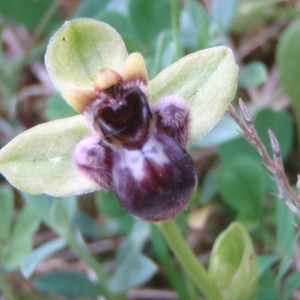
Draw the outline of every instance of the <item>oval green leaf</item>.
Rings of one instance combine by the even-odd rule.
[[[12,185],[21,190],[33,194],[40,194],[44,193],[54,196],[64,196],[78,194],[91,191],[97,189],[97,186],[90,181],[77,170],[72,159],[72,154],[76,144],[91,133],[86,126],[84,118],[82,115],[53,121],[33,127],[18,136],[0,150],[0,171]]]
[[[244,155],[237,155],[234,159],[224,162],[218,170],[217,180],[221,195],[225,203],[232,207],[238,214],[237,219],[250,222],[256,222],[260,219],[263,201],[266,195],[268,178],[266,174],[265,170],[260,161],[250,156]]]
[[[90,299],[98,296],[103,293],[102,289],[100,285],[92,282],[83,274],[78,272],[64,271],[53,271],[44,273],[35,279],[34,284],[35,288],[41,291],[64,296],[68,298],[75,299],[79,297],[91,297]],[[54,299],[59,297],[53,297]]]
[[[117,31],[108,24],[87,18],[81,18],[65,22],[63,26],[54,34],[49,43],[45,57],[45,62],[50,78],[55,86],[66,98],[75,91],[79,93],[89,92],[93,91],[93,83],[95,75],[98,71],[104,68],[110,68],[116,71],[120,71],[127,56],[127,51],[124,43]]]
[[[153,101],[157,101],[160,98],[167,95],[176,95],[181,96],[188,101],[191,113],[191,140],[194,141],[205,135],[217,124],[224,114],[229,104],[233,99],[235,95],[237,87],[237,82],[238,68],[236,64],[231,50],[225,46],[220,46],[199,51],[184,57],[171,65],[160,73],[153,79],[149,82],[150,93]]]
[[[251,239],[248,233],[241,224],[235,222],[230,225],[217,239],[214,244],[211,257],[209,264],[209,274],[219,288],[222,292],[224,300],[238,300],[242,299],[247,300],[253,300],[256,288],[256,282],[258,274],[258,270],[255,253]]]
[[[276,57],[278,68],[280,75],[281,82],[286,92],[290,96],[297,120],[298,134],[298,139],[300,136],[300,87],[299,83],[300,69],[298,62],[300,58],[300,46],[299,42],[300,34],[300,17],[291,23],[284,31],[279,40],[278,46],[276,52]]]
[[[11,223],[13,219],[14,207],[14,195],[10,187],[6,185],[1,185],[0,188],[0,200],[1,198],[0,205],[0,239],[2,242],[3,240],[2,245],[4,245],[4,242],[8,240],[11,232],[11,228],[12,224]],[[1,249],[3,246],[0,247]]]
[[[25,258],[22,262],[20,268],[20,270],[23,276],[28,279],[34,272],[40,263],[42,262],[56,253],[61,250],[65,247],[66,243],[65,239],[61,238],[54,240],[52,240],[35,249],[27,256]]]

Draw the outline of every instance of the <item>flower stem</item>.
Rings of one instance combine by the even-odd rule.
[[[0,272],[0,290],[1,290],[3,295],[6,300],[15,300],[15,298],[8,284],[7,283],[5,278],[1,270]]]
[[[173,221],[166,221],[158,224],[158,227],[166,240],[169,246],[172,250],[174,254],[181,264],[183,268],[194,283],[197,286],[207,299],[212,300],[221,300],[221,294],[214,282],[210,279],[208,274],[188,245],[179,230],[177,224]]]
[[[153,247],[155,254],[158,258],[162,266],[170,284],[176,291],[178,294],[180,299],[194,299],[190,293],[190,289],[186,288],[186,286],[182,284],[184,278],[182,272],[178,272],[177,269],[172,262],[171,252],[170,252],[166,242],[160,233],[157,226],[152,226],[152,241]],[[194,289],[195,291],[195,286]]]

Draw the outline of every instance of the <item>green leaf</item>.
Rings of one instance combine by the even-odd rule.
[[[27,236],[20,236],[17,238],[11,239],[7,248],[4,254],[1,262],[5,268],[6,269],[10,271],[11,271],[19,267],[22,261],[32,250],[32,242],[33,236],[29,236],[25,235]]]
[[[99,213],[110,218],[115,217],[119,217],[123,214],[124,210],[124,209],[121,205],[115,193],[111,191],[105,192],[107,191],[103,192],[97,193],[96,204],[98,207]]]
[[[293,125],[291,117],[286,111],[273,111],[269,109],[265,109],[259,112],[255,118],[255,126],[258,131],[262,141],[265,145],[269,145],[270,141],[268,133],[268,129],[271,129],[275,134],[278,140],[283,158],[287,157],[288,154],[292,146],[293,140]]]
[[[175,61],[176,57],[176,46],[174,41],[174,37],[173,33],[169,30],[163,30],[157,37],[155,41],[156,42],[152,49],[154,55],[147,58],[147,63],[148,77],[152,77]]]
[[[65,197],[64,199],[56,198],[51,197],[46,195],[37,195],[39,196],[26,195],[26,200],[29,205],[35,211],[43,221],[49,227],[60,235],[65,235],[69,233],[69,229],[72,223],[77,211],[77,197]]]
[[[69,230],[69,226],[71,222],[70,218],[68,217],[68,213],[65,207],[62,202],[63,201],[54,201],[50,211],[50,223],[53,224],[53,225],[57,232],[58,232],[62,235],[63,235],[67,234]]]
[[[74,106],[74,98],[78,98],[78,94],[85,96],[93,91],[93,84],[96,73],[103,68],[110,68],[116,71],[120,71],[127,56],[125,45],[122,39],[115,29],[105,23],[91,19],[84,18],[65,22],[63,26],[54,34],[49,43],[45,57],[45,62],[49,76],[55,86],[62,94],[66,100]]]
[[[233,30],[240,34],[253,28],[256,28],[275,18],[282,14],[283,10],[277,12],[277,14],[275,13],[278,8],[276,4],[285,2],[282,0],[250,0],[252,1],[244,0],[239,0],[238,3],[236,15]],[[283,5],[280,7],[284,7]]]
[[[284,289],[284,299],[288,300],[289,299],[293,299],[292,295],[293,295],[294,292],[298,290],[299,292],[300,284],[300,272],[296,272],[288,275],[284,282],[283,291]]]
[[[123,292],[131,288],[139,285],[144,283],[152,277],[157,270],[155,263],[147,257],[141,253],[144,244],[146,240],[149,235],[149,223],[137,221],[131,233],[127,238],[122,244],[118,252],[117,263],[118,267],[109,284],[111,290],[118,293]]]
[[[249,88],[256,87],[260,85],[261,85],[267,81],[267,77],[268,75],[266,66],[263,63],[259,62],[251,62],[243,67],[240,71],[238,81],[240,87],[245,88]]]
[[[36,279],[34,283],[34,286],[41,291],[48,292],[68,297],[95,297],[101,295],[101,290],[100,286],[93,283],[86,278],[83,274],[79,273],[72,272],[66,271],[55,271],[43,274]]]
[[[236,138],[241,136],[241,132],[240,128],[236,122],[231,118],[227,115],[224,115],[224,116],[218,124],[203,138],[196,141],[192,146],[198,148],[196,147],[205,148],[215,147],[217,146],[223,144]]]
[[[261,300],[259,299],[266,300],[282,300],[282,298],[279,294],[278,287],[277,288],[273,270],[269,269],[259,278],[258,283],[256,297],[255,299]]]
[[[61,235],[66,236],[70,233],[70,230],[73,224],[74,219],[76,214],[77,206],[77,198],[75,197],[67,197],[69,198],[59,199],[54,199],[57,201],[54,201],[52,206],[49,211],[50,219],[50,224],[52,224],[52,228]]]
[[[64,100],[59,94],[57,94],[50,97],[47,102],[47,107],[45,113],[45,115],[48,120],[52,120],[73,116],[75,112]]]
[[[101,0],[103,1],[95,0],[86,0],[81,2],[80,2],[77,9],[73,16],[75,18],[81,18],[85,17],[94,18],[102,11],[104,10],[108,2],[108,0]]]
[[[149,82],[150,94],[154,102],[160,98],[167,95],[177,95],[186,99],[190,107],[191,115],[191,140],[194,141],[205,135],[209,131],[218,123],[223,116],[229,104],[233,99],[236,92],[238,68],[236,64],[231,50],[225,46],[220,46],[199,51],[188,55],[179,60],[161,72],[153,79]]]
[[[32,248],[32,242],[33,236],[37,229],[40,223],[40,220],[30,206],[26,205],[22,210],[13,228],[8,247],[6,252],[3,258],[3,263],[7,269],[12,270],[19,266],[22,260],[31,252]]]
[[[0,245],[2,244],[1,243],[7,240],[10,235],[11,228],[11,224],[13,217],[14,201],[14,197],[11,189],[7,186],[2,185],[4,186],[0,186]]]
[[[171,24],[170,1],[166,0],[153,1],[143,0],[131,0],[129,6],[129,17],[131,21],[133,30],[140,41],[146,45],[149,45],[149,41],[151,41],[156,38],[160,31],[164,29],[169,28]]]
[[[293,256],[295,247],[295,237],[294,218],[294,214],[283,201],[277,200],[276,203],[276,226],[277,230],[276,239],[276,243],[277,251],[279,251],[283,254],[289,256],[292,260]]]
[[[180,32],[182,43],[191,50],[194,51],[208,47],[209,37],[209,18],[207,12],[202,5],[198,2],[193,0],[188,0],[190,1],[185,1],[183,9],[181,10],[180,21],[180,28],[181,32]]]
[[[273,265],[278,262],[278,256],[273,254],[269,254],[267,255],[259,255],[257,259],[259,266],[259,276],[263,275],[266,272],[271,269],[272,269]]]
[[[213,198],[218,192],[218,187],[217,180],[218,174],[216,170],[214,169],[210,169],[212,170],[209,170],[204,179],[202,187],[201,196],[201,203],[202,205],[206,204],[213,199]]]
[[[102,227],[105,231],[107,235],[123,234],[127,235],[129,231],[130,231],[135,220],[133,219],[131,215],[124,213],[124,209],[121,205],[120,202],[114,192],[110,191],[101,191],[96,194],[96,202],[98,213],[106,220],[102,225]]]
[[[224,32],[225,33],[230,31],[236,12],[237,2],[239,1],[235,0],[224,1],[222,0],[214,0],[212,1],[211,10],[211,17],[216,24],[219,28],[219,30]]]
[[[0,0],[0,14],[6,18],[12,20],[12,21],[25,26],[31,30],[36,30],[42,20],[43,16],[45,15],[52,5],[52,1],[21,0],[13,1],[9,2],[4,0]],[[58,14],[59,13],[55,12],[48,21],[45,28],[48,32],[53,29],[53,27],[59,25],[59,19]]]
[[[224,300],[252,300],[256,289],[257,271],[257,266],[256,257],[250,236],[240,223],[232,223],[217,239],[214,244],[211,257],[209,264],[209,274],[222,292]]]
[[[19,189],[32,194],[41,194],[43,193],[55,196],[64,196],[87,192],[97,189],[96,185],[91,182],[76,169],[72,159],[72,153],[77,143],[85,137],[89,135],[89,131],[85,124],[84,116],[77,116],[69,118],[53,121],[33,127],[18,136],[0,150],[0,171],[12,185]]]
[[[247,156],[255,158],[257,161],[261,161],[260,160],[259,154],[258,154],[256,149],[251,145],[243,137],[239,137],[220,145],[219,147],[220,153],[221,158],[223,162],[227,162],[231,160],[235,160],[237,157],[242,156]]]
[[[300,59],[300,46],[298,42],[300,37],[300,18],[295,20],[288,26],[280,37],[277,49],[276,54],[277,63],[280,74],[281,82],[284,88],[290,97],[296,114],[298,126],[298,135],[300,135],[300,87],[299,83],[300,69],[298,63],[297,63]]]
[[[74,219],[73,226],[75,226],[84,237],[88,237],[89,238],[98,240],[101,238],[103,238],[104,230],[99,224],[98,220],[96,220],[91,216],[83,212],[78,211],[80,212],[77,212]]]
[[[40,224],[40,219],[32,208],[28,205],[26,205],[21,211],[19,215],[18,216],[17,220],[14,225],[14,227],[12,233],[12,239],[19,239],[17,238],[22,237],[26,236],[31,237],[35,232],[38,228]]]
[[[291,117],[289,115],[286,111],[273,111],[269,109],[264,109],[258,113],[255,117],[254,124],[262,141],[265,145],[269,145],[270,141],[268,133],[268,129],[271,129],[275,134],[279,142],[283,159],[287,156],[291,148],[293,139],[293,130]],[[244,139],[241,137],[220,145],[220,152],[222,160],[226,161],[234,159],[238,156],[251,156],[260,160],[257,150]],[[271,148],[267,146],[267,148],[271,156]]]
[[[126,37],[131,38],[133,38],[132,29],[130,25],[130,20],[127,16],[120,13],[121,12],[107,11],[101,11],[101,13],[97,15],[97,19],[108,24],[117,30],[117,32],[121,35],[125,42],[126,42]],[[137,49],[134,49],[133,52],[137,52]],[[127,47],[128,47],[127,43],[125,43]]]
[[[61,199],[54,198],[46,195],[39,195],[35,196],[26,194],[24,196],[28,204],[39,216],[44,223],[48,226],[53,228],[56,224],[52,224],[53,219],[51,218],[52,214],[52,208],[55,204],[56,201],[61,201]],[[67,201],[67,198],[63,199]],[[65,202],[64,200],[63,203]]]
[[[244,221],[252,220],[254,221],[259,219],[262,206],[262,202],[265,196],[267,184],[267,177],[264,169],[259,161],[251,157],[244,156],[240,156],[235,159],[223,164],[219,170],[218,181],[221,194],[225,202],[235,209],[238,213],[239,218]]]
[[[277,230],[276,241],[276,246],[280,259],[280,263],[278,269],[276,279],[279,286],[284,277],[290,269],[290,268],[293,263],[294,259],[294,250],[297,245],[299,234],[296,235],[294,224],[294,214],[283,201],[277,200],[276,203],[276,226]]]
[[[109,285],[110,289],[114,292],[119,293],[124,292],[129,289],[142,284],[146,282],[154,275],[157,270],[157,267],[154,262],[144,255],[140,255],[136,253],[131,253],[118,267],[117,272],[112,278]]]
[[[31,253],[22,261],[20,271],[21,269],[22,274],[25,278],[29,278],[33,273],[38,265],[39,264],[46,259],[55,253],[61,250],[65,247],[66,243],[67,242],[63,239],[58,239],[46,243],[36,249]]]

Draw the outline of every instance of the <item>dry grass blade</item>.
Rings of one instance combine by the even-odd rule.
[[[289,182],[287,176],[285,172],[281,154],[280,147],[279,143],[274,133],[269,129],[268,131],[272,152],[272,157],[268,153],[265,146],[261,140],[255,128],[249,112],[244,102],[240,98],[239,102],[239,106],[241,111],[241,117],[232,104],[229,106],[228,111],[230,115],[237,123],[243,131],[245,139],[252,145],[256,148],[265,165],[272,177],[277,186],[278,190],[278,197],[284,201],[291,211],[299,217],[300,217],[300,195],[294,191]],[[298,179],[297,186],[299,190],[300,184],[300,177],[298,174]]]

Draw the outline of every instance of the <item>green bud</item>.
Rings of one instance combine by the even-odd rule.
[[[221,291],[224,300],[253,300],[256,289],[256,284],[258,272],[256,257],[251,239],[248,233],[241,224],[235,222],[230,225],[215,241],[209,265],[209,274]]]

